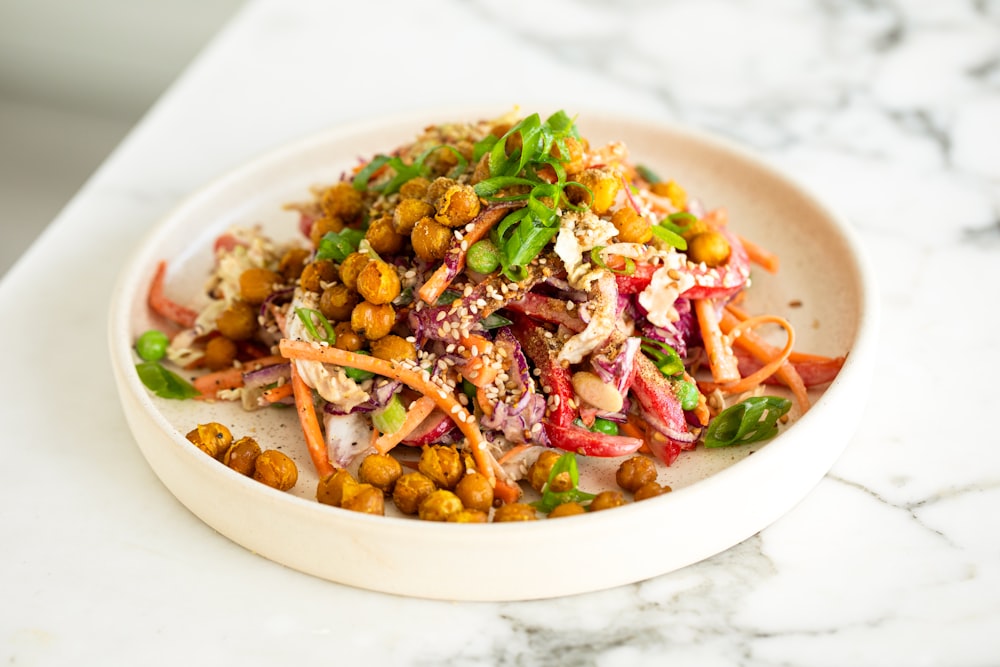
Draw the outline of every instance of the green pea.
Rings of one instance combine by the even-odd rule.
[[[693,382],[685,381],[680,381],[675,384],[675,394],[681,404],[682,409],[687,410],[693,410],[698,406],[699,400],[699,393],[696,386]]]
[[[592,431],[610,435],[619,435],[619,430],[618,425],[613,421],[600,418],[596,418],[590,430]]]
[[[475,243],[468,249],[466,258],[467,266],[473,271],[480,273],[490,273],[496,270],[500,264],[500,257],[497,248],[491,240],[487,239],[483,239]]]
[[[374,377],[374,373],[360,369],[349,367],[344,367],[345,375],[356,382],[360,382]],[[370,354],[365,351],[359,351],[355,354],[368,355]]]
[[[136,351],[140,358],[146,361],[157,361],[161,359],[165,356],[169,341],[168,337],[163,332],[153,329],[147,331],[140,335],[136,342]]]

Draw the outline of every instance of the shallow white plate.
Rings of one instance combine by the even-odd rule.
[[[557,521],[471,525],[428,523],[406,518],[369,516],[318,504],[313,500],[316,481],[292,410],[246,413],[233,404],[167,401],[151,396],[135,374],[134,337],[154,325],[144,301],[157,260],[169,260],[167,293],[182,303],[194,298],[209,272],[213,238],[230,225],[259,225],[279,239],[297,234],[297,216],[281,208],[284,203],[309,199],[309,186],[332,183],[361,157],[388,151],[415,136],[426,124],[498,116],[503,110],[412,115],[335,129],[263,156],[193,195],[151,231],[122,272],[110,313],[109,347],[124,412],[144,456],[168,489],[199,518],[230,539],[274,561],[328,580],[395,594],[458,600],[516,600],[575,594],[642,580],[705,559],[746,539],[776,520],[807,494],[839,457],[858,423],[872,374],[876,315],[875,291],[856,236],[842,219],[787,178],[736,146],[686,129],[604,114],[581,114],[577,125],[594,146],[609,140],[624,140],[634,160],[681,184],[708,207],[726,206],[732,229],[778,253],[783,263],[777,277],[755,270],[747,309],[784,315],[797,326],[797,349],[834,356],[850,353],[836,381],[816,396],[814,407],[767,444],[684,453],[672,467],[660,469],[659,482],[672,485],[674,493],[616,509]],[[299,462],[300,479],[293,491],[281,493],[231,471],[187,443],[184,433],[209,419],[228,424],[236,437],[254,435],[264,448],[280,448]],[[584,461],[582,489],[614,488],[613,475],[619,460]]]

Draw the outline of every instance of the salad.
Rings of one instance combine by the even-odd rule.
[[[808,389],[833,380],[844,360],[796,352],[792,324],[777,315],[747,313],[741,306],[753,270],[778,271],[778,257],[740,235],[723,208],[708,208],[677,183],[631,161],[624,143],[592,145],[563,110],[545,118],[513,112],[498,118],[427,126],[408,144],[363,159],[337,182],[316,187],[308,200],[287,205],[299,219],[296,241],[279,242],[252,228],[234,227],[216,239],[207,302],[193,308],[165,294],[166,262],[160,262],[147,301],[170,333],[147,332],[137,342],[139,376],[151,391],[168,399],[239,401],[246,410],[296,409],[306,449],[319,477],[318,500],[354,509],[364,495],[366,511],[380,513],[379,498],[423,485],[410,513],[424,514],[419,502],[436,493],[435,517],[448,518],[480,502],[446,496],[472,477],[490,499],[478,512],[527,518],[536,511],[565,516],[558,505],[574,503],[583,511],[607,504],[577,488],[576,456],[619,458],[646,472],[654,459],[667,467],[686,451],[759,442],[775,436],[791,410],[809,410]],[[337,420],[361,418],[371,426],[371,439],[360,442],[338,437]],[[404,474],[392,454],[421,448],[419,472]],[[521,483],[529,483],[544,496],[529,511],[523,510]],[[760,327],[784,329],[784,345],[774,345]],[[223,461],[227,454],[214,444],[209,453]],[[365,478],[359,482],[347,471],[359,468]],[[637,483],[621,486],[639,498]],[[218,431],[201,424],[192,433]],[[431,484],[408,479],[421,473]],[[241,458],[244,475],[254,468]]]

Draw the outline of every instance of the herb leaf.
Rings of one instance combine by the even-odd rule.
[[[158,361],[146,361],[136,365],[136,369],[140,379],[146,387],[156,395],[168,399],[185,399],[192,398],[201,394],[192,385],[173,372],[166,369]]]
[[[542,490],[542,498],[530,504],[542,513],[548,513],[561,504],[568,502],[588,502],[594,498],[594,494],[588,493],[578,489],[579,475],[575,452],[566,452],[556,461],[551,470],[547,481]],[[553,482],[563,473],[568,473],[572,485],[568,490],[557,492],[551,490]]]
[[[365,232],[358,229],[346,228],[338,232],[329,232],[321,238],[316,255],[317,260],[329,259],[339,263],[344,261],[348,255],[357,251],[360,243],[365,237]]]
[[[778,433],[777,421],[791,409],[791,403],[788,399],[772,396],[750,397],[720,412],[706,430],[704,443],[706,447],[720,447],[764,441],[773,437]]]

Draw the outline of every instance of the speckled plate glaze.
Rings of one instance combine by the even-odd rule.
[[[132,343],[138,334],[154,325],[144,300],[157,261],[169,260],[167,292],[181,303],[196,295],[208,274],[214,237],[231,225],[258,225],[277,239],[288,239],[297,233],[297,216],[281,206],[308,198],[310,186],[332,183],[361,157],[388,150],[411,139],[427,124],[498,116],[504,109],[417,113],[334,129],[264,155],[193,194],[149,233],[122,272],[110,311],[109,348],[122,405],[140,450],[169,491],[203,521],[233,541],[273,561],[328,580],[394,594],[454,600],[519,600],[576,594],[643,580],[705,559],[743,541],[779,518],[812,489],[843,451],[859,421],[873,369],[877,309],[872,277],[853,231],[838,215],[763,161],[730,143],[685,128],[601,113],[580,113],[577,125],[594,146],[613,139],[626,142],[633,160],[677,181],[710,208],[726,206],[732,229],[780,254],[782,265],[778,276],[755,270],[747,309],[784,315],[797,327],[797,349],[830,355],[850,354],[837,380],[814,396],[815,404],[767,444],[684,453],[671,468],[660,467],[659,481],[673,486],[673,493],[617,509],[554,521],[480,525],[434,524],[397,516],[373,517],[322,505],[313,500],[316,481],[293,410],[247,413],[234,404],[168,401],[151,396],[137,378]],[[295,488],[283,494],[233,472],[190,445],[183,435],[195,425],[212,420],[228,424],[236,436],[253,435],[266,448],[279,448],[298,461],[300,476]],[[619,459],[582,461],[582,489],[594,491],[611,487]]]

